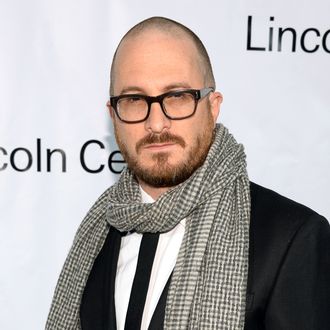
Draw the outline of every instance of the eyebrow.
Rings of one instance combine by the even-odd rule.
[[[162,92],[165,93],[169,91],[179,89],[183,89],[185,88],[190,89],[192,88],[191,85],[186,82],[176,82],[178,83],[174,83],[167,85],[163,88],[162,87]],[[119,95],[127,94],[132,93],[138,93],[147,94],[144,89],[138,86],[127,86],[120,91]]]

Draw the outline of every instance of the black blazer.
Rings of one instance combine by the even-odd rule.
[[[249,270],[247,292],[247,306],[245,330],[257,330],[261,329],[274,330],[325,330],[330,329],[330,227],[328,221],[310,209],[261,186],[251,183],[251,214],[250,237]]]
[[[251,210],[250,241],[245,330],[325,330],[330,329],[330,227],[327,220],[308,208],[251,182]],[[100,253],[95,262],[87,283],[82,300],[80,312],[82,330],[104,330],[115,329],[115,311],[113,293],[117,260],[120,246],[120,235],[111,229],[108,237]],[[163,328],[163,324],[168,286],[166,286],[150,323],[149,330],[158,330]]]

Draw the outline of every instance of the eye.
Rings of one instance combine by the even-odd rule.
[[[144,99],[139,96],[135,96],[131,95],[133,96],[128,96],[124,99],[128,102],[131,103],[135,103],[140,101],[144,101],[142,100]]]
[[[118,105],[121,109],[130,109],[134,108],[134,109],[143,107],[144,108],[146,103],[144,98],[140,95],[125,95],[125,96],[120,99],[119,98]]]
[[[185,91],[178,91],[170,94],[166,99],[166,101],[172,102],[176,102],[176,103],[180,102],[181,103],[186,102],[190,102],[193,97],[190,93],[188,93]]]
[[[178,92],[174,92],[172,95],[171,93],[171,97],[176,98],[183,98],[185,96],[185,92],[180,91]]]

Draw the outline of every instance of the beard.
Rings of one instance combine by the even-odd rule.
[[[138,157],[130,154],[125,144],[120,138],[115,124],[115,132],[116,140],[123,157],[126,162],[128,167],[138,179],[150,186],[155,188],[168,187],[173,187],[187,180],[204,162],[206,158],[214,137],[214,124],[211,114],[209,114],[207,125],[196,137],[195,142],[191,147],[185,159],[177,164],[170,164],[169,160],[170,152],[158,152],[151,156],[152,165],[147,166],[137,159]],[[151,133],[137,142],[135,148],[137,156],[144,146],[156,143],[175,143],[181,146],[183,149],[186,148],[186,143],[182,137],[166,132],[159,134],[155,134]]]

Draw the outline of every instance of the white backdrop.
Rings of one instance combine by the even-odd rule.
[[[0,256],[2,267],[0,278],[0,329],[43,329],[57,278],[79,223],[93,202],[103,190],[113,183],[123,165],[118,154],[105,104],[108,96],[109,67],[114,50],[121,37],[132,25],[145,18],[156,15],[167,16],[186,24],[200,36],[210,53],[219,90],[225,95],[220,119],[246,148],[250,178],[254,181],[277,191],[314,209],[330,219],[330,207],[328,189],[330,182],[330,42],[329,1],[325,0],[271,0],[266,3],[260,0],[240,1],[219,0],[198,2],[169,0],[165,2],[122,0],[52,0],[8,1],[0,0],[0,226]],[[279,33],[283,35],[279,52]],[[295,34],[295,51],[291,50]]]

